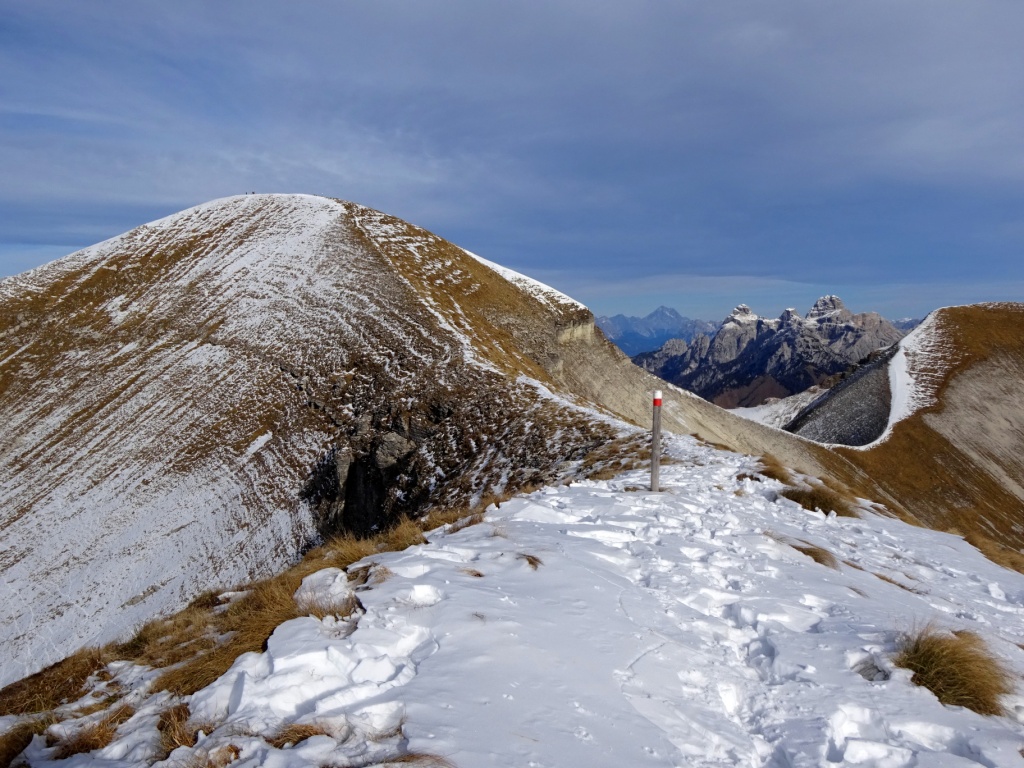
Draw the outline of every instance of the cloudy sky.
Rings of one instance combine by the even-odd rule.
[[[0,275],[13,274],[198,202],[242,192],[309,192],[353,200],[405,218],[482,255],[548,282],[604,313],[644,314],[665,303],[690,316],[719,319],[741,301],[765,315],[808,306],[822,293],[839,293],[854,310],[876,309],[893,317],[923,314],[936,306],[985,300],[1024,300],[1024,3],[1019,0],[857,0],[629,0],[460,1],[346,0],[188,2],[2,0],[0,27]]]

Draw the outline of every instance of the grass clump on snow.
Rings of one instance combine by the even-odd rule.
[[[838,571],[839,565],[837,558],[829,551],[817,545],[804,541],[800,543],[790,545],[796,550],[809,557],[815,562]]]
[[[319,735],[332,735],[320,724],[299,724],[293,723],[283,727],[277,734],[266,739],[267,743],[278,749],[282,749],[289,745],[294,746],[307,739]]]
[[[818,511],[826,513],[833,511],[839,516],[850,517],[859,517],[855,500],[850,496],[834,489],[822,482],[813,480],[803,484],[783,489],[779,494],[784,497],[796,502],[809,511]]]
[[[134,715],[135,709],[128,705],[122,705],[113,710],[101,719],[86,725],[60,739],[52,756],[54,760],[63,760],[75,755],[102,749],[112,742],[116,734],[118,726]]]
[[[764,535],[780,543],[788,546],[809,557],[817,563],[836,570],[839,570],[839,562],[834,554],[820,546],[814,544],[805,540],[794,541],[784,536],[771,531],[764,531]]]
[[[188,703],[180,703],[162,712],[159,718],[157,727],[160,735],[160,744],[163,760],[176,749],[183,746],[190,748],[195,746],[200,732],[210,733],[214,726],[206,723],[199,724],[191,722],[191,715]]]
[[[107,663],[115,658],[103,648],[84,648],[61,661],[39,672],[0,689],[0,715],[21,715],[51,711],[61,705],[81,698],[86,681],[105,667]]]
[[[54,724],[57,720],[54,716],[50,715],[22,720],[0,735],[0,766],[6,767],[11,765],[14,761],[28,746],[34,736],[43,734],[50,725]]]
[[[1013,691],[1011,674],[1004,664],[990,651],[980,636],[970,631],[947,632],[927,625],[904,635],[900,643],[894,663],[913,672],[912,682],[928,689],[944,704],[965,707],[983,715],[1001,715],[1006,713],[999,699]]]
[[[798,479],[797,475],[772,455],[766,453],[759,461],[758,472],[763,476],[777,481],[788,486],[780,491],[780,495],[797,503],[809,511],[819,511],[824,513],[835,512],[836,516],[853,517],[860,517],[857,500],[853,493],[844,487],[835,487],[827,481],[811,478]]]

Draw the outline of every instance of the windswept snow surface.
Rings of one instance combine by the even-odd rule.
[[[785,398],[772,398],[759,406],[733,408],[728,410],[733,414],[764,425],[780,429],[790,422],[805,408],[824,393],[820,387],[814,386],[809,389]]]
[[[1016,676],[1024,670],[1024,576],[996,567],[959,538],[866,513],[864,519],[825,517],[776,496],[777,483],[751,480],[755,459],[710,448],[689,438],[670,438],[667,452],[678,461],[662,468],[663,493],[638,490],[647,477],[638,471],[608,481],[545,489],[490,510],[484,523],[453,533],[434,531],[425,545],[372,557],[369,581],[355,590],[366,612],[348,621],[302,617],[279,626],[262,654],[245,654],[221,679],[191,698],[194,719],[219,725],[192,750],[210,756],[240,750],[235,766],[375,765],[404,751],[442,756],[461,768],[492,766],[885,766],[1022,766],[1024,698],[1006,699],[1009,717],[983,717],[962,708],[944,706],[890,662],[899,633],[930,621],[940,628],[975,630]],[[170,704],[163,693],[141,705],[110,746],[73,764],[138,765],[156,750],[156,710]],[[299,599],[328,601],[345,598],[353,587],[339,570],[325,570],[305,579]],[[292,722],[319,723],[327,734],[278,750],[251,733],[272,734]],[[847,563],[833,569],[817,563],[784,542],[817,544]],[[32,765],[44,764],[51,751],[40,736],[27,752]],[[161,765],[184,764],[191,750],[179,748]]]
[[[938,313],[933,311],[926,319],[898,343],[898,348],[888,365],[891,400],[890,414],[886,429],[878,439],[864,446],[853,446],[854,449],[868,449],[889,438],[895,425],[919,411],[935,403],[938,385],[941,377],[937,375],[949,362],[950,350],[944,350],[937,321]]]

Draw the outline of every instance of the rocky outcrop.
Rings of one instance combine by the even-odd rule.
[[[815,385],[828,384],[850,371],[854,365],[878,349],[896,342],[903,335],[876,313],[852,314],[837,296],[826,296],[818,300],[804,318],[789,308],[777,319],[760,318],[746,305],[738,305],[712,337],[698,336],[688,345],[673,340],[657,351],[636,356],[634,362],[662,378],[723,407],[742,407],[757,406],[769,398],[784,398]]]

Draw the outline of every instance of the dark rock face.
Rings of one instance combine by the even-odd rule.
[[[662,306],[643,318],[619,314],[611,317],[603,316],[596,318],[595,323],[609,340],[630,356],[657,349],[670,340],[681,340],[689,341],[699,334],[714,334],[718,327],[718,323],[684,317],[672,308]]]
[[[894,345],[875,355],[871,360],[806,407],[783,429],[818,442],[856,446],[866,445],[881,436],[887,426],[891,405],[891,392],[887,365],[898,348]]]
[[[804,318],[789,308],[777,319],[760,318],[746,305],[738,305],[712,337],[697,335],[689,345],[676,340],[666,343],[660,350],[635,356],[634,362],[668,381],[691,391],[723,407],[756,406],[769,397],[786,397],[816,385],[828,385],[851,371],[853,366],[880,348],[893,344],[903,335],[877,313],[852,314],[837,296],[826,296],[818,300]]]

